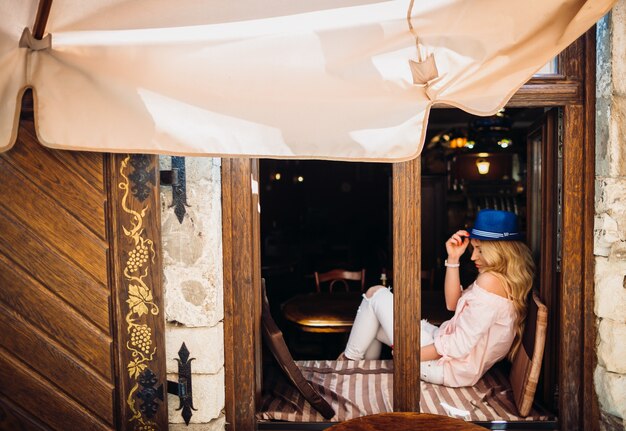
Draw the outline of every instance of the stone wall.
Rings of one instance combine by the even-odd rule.
[[[597,65],[596,172],[595,239],[594,244],[595,264],[595,302],[594,306],[598,327],[598,363],[594,377],[602,414],[600,427],[604,430],[626,429],[626,0],[620,0],[612,12],[599,23],[597,29]]]
[[[174,411],[178,406],[178,398],[172,395],[168,396],[170,431],[209,431],[223,430],[225,426],[224,407],[225,398],[224,379],[223,304],[223,278],[221,220],[221,192],[220,159],[202,158],[186,158],[187,201],[188,205],[182,225],[178,220],[171,205],[172,196],[171,187],[161,187],[161,204],[166,326],[166,351],[168,379],[176,381],[178,366],[176,360],[181,345],[184,341],[192,358],[197,358],[192,362],[194,410],[190,426],[185,425],[180,411]],[[161,169],[170,169],[170,157],[160,157]]]

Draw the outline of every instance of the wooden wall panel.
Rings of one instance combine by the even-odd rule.
[[[45,286],[38,283],[25,272],[4,256],[0,256],[0,283],[3,287],[0,291],[0,301],[9,308],[16,311],[28,321],[30,325],[45,332],[51,337],[88,363],[102,375],[108,379],[112,378],[110,351],[111,338],[105,334],[92,324],[78,311],[49,291]]]
[[[36,141],[33,121],[22,120],[17,143],[13,149],[0,155],[0,316],[3,335],[0,339],[0,408],[7,413],[6,420],[19,429],[48,429],[65,431],[71,429],[108,430],[116,429],[115,382],[112,343],[113,334],[108,273],[108,246],[104,211],[107,201],[104,185],[104,161],[107,156],[100,154],[84,156],[46,149]],[[85,161],[83,166],[75,167],[76,160]]]
[[[82,177],[55,156],[60,151],[52,152],[37,143],[36,137],[30,136],[27,129],[21,135],[22,142],[29,140],[28,145],[19,145],[15,147],[8,153],[0,153],[1,157],[9,164],[19,170],[23,177],[26,177],[45,194],[60,196],[56,203],[82,221],[86,227],[96,233],[101,240],[105,240],[106,236],[105,228],[102,222],[104,218],[104,206],[105,198],[101,189],[95,188]],[[85,199],[84,196],[90,196],[90,199]]]
[[[32,368],[62,389],[66,393],[82,401],[92,413],[100,417],[109,423],[113,423],[113,413],[111,409],[113,402],[113,386],[110,381],[92,371],[90,365],[73,355],[58,343],[46,335],[43,331],[36,329],[14,311],[6,308],[0,303],[0,326],[14,336],[4,342],[4,347],[15,356],[20,358]],[[74,376],[68,380],[67,375]]]
[[[49,429],[41,422],[30,415],[7,398],[0,394],[0,430],[23,431],[40,431]]]
[[[3,173],[3,187],[7,190],[19,190],[22,195],[37,197],[30,199],[2,199],[0,204],[6,212],[13,214],[31,231],[37,232],[39,238],[49,246],[57,249],[63,252],[68,260],[72,260],[74,264],[93,274],[97,280],[106,280],[107,276],[106,257],[106,243],[99,238],[80,220],[67,211],[57,202],[64,197],[55,198],[43,192],[11,166],[5,160],[0,157],[0,169]]]
[[[5,395],[52,429],[65,431],[70,429],[81,430],[112,430],[111,424],[103,421],[89,412],[83,404],[67,395],[43,377],[25,366],[21,361],[6,350],[0,346],[0,379],[3,383],[2,391]]]
[[[36,233],[30,230],[0,207],[0,231],[3,239],[0,243],[0,252],[6,256],[11,256],[11,261],[28,263],[28,274],[40,283],[45,284],[46,288],[79,310],[91,310],[84,317],[93,322],[106,334],[110,334],[109,298],[110,294],[106,285],[96,279],[92,275],[73,265],[68,265],[65,256],[59,251],[42,242]],[[69,286],[80,286],[79,289],[66,288]]]
[[[87,152],[63,151],[57,151],[54,156],[66,167],[80,176],[85,181],[100,192],[105,192],[105,176],[104,167],[102,161],[102,155],[97,153]]]

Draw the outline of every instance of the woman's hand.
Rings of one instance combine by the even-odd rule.
[[[461,256],[467,248],[470,242],[469,237],[469,233],[464,230],[460,230],[455,233],[447,240],[445,244],[449,263],[458,263]]]

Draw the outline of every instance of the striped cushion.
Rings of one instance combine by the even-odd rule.
[[[393,360],[365,360],[363,361],[300,361],[296,362],[305,377],[332,406],[336,414],[330,421],[343,421],[361,416],[378,413],[391,412],[393,404]],[[425,413],[443,414],[473,421],[483,421],[502,420],[510,421],[529,420],[554,420],[553,416],[542,410],[533,409],[527,417],[523,418],[517,415],[517,411],[508,379],[501,371],[495,369],[488,372],[474,387],[458,388],[450,388],[421,381],[420,410]],[[260,410],[257,415],[259,420],[276,420],[296,422],[320,422],[326,420],[305,401],[301,394],[288,383],[280,373],[266,373],[264,383],[264,392]]]

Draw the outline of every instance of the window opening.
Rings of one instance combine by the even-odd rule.
[[[282,331],[294,359],[310,361],[300,364],[309,378],[319,378],[318,386],[324,386],[323,376],[312,376],[322,360],[334,360],[345,346],[348,332],[305,332],[284,317],[284,305],[292,297],[316,290],[313,272],[339,268],[354,270],[366,269],[366,287],[380,283],[382,272],[393,287],[391,229],[391,165],[383,164],[280,160],[262,160],[260,164],[261,234],[261,262],[272,316]],[[445,239],[460,227],[470,228],[478,210],[488,208],[508,210],[518,214],[522,231],[526,232],[537,264],[541,256],[539,244],[541,240],[541,206],[528,204],[542,198],[541,152],[546,139],[545,135],[530,136],[533,126],[544,117],[544,109],[508,108],[491,117],[477,117],[455,109],[436,109],[431,112],[427,137],[421,158],[422,252],[422,317],[438,325],[453,315],[445,309],[443,294]],[[479,386],[462,389],[463,398],[453,394],[422,389],[422,405],[432,404],[421,410],[460,417],[472,409],[468,419],[486,424],[492,420],[524,420],[516,416],[512,405],[510,415],[504,414],[501,405],[487,413],[473,410],[472,393],[477,398],[485,398]],[[477,275],[467,252],[462,259],[461,283],[467,288]],[[508,384],[509,366],[504,362],[495,367],[490,386]],[[372,363],[371,367],[388,368],[394,359],[389,348],[380,357],[388,362]],[[537,420],[555,420],[555,414],[543,409],[533,417]],[[541,404],[543,395],[538,391],[534,399]],[[264,386],[272,386],[276,381],[270,380]],[[547,344],[555,334],[548,334]],[[449,399],[459,399],[458,406]]]
[[[491,117],[476,117],[459,110],[433,110],[430,117],[428,133],[422,156],[423,205],[430,210],[423,212],[423,218],[444,216],[444,228],[424,230],[422,241],[423,252],[422,263],[428,260],[427,249],[440,254],[430,259],[437,263],[435,293],[422,292],[422,317],[428,319],[429,297],[443,298],[443,280],[446,270],[438,263],[446,257],[445,249],[438,249],[437,244],[442,243],[459,228],[470,229],[478,211],[482,209],[497,209],[515,212],[519,218],[521,231],[526,233],[538,270],[541,266],[542,216],[542,152],[549,139],[545,127],[532,134],[538,124],[545,122],[544,109],[508,108]],[[538,407],[526,418],[518,417],[510,382],[515,379],[516,365],[511,375],[511,365],[505,360],[497,364],[473,387],[460,390],[434,385],[428,387],[422,382],[421,411],[446,414],[478,422],[488,423],[495,419],[514,421],[520,420],[555,421],[554,414]],[[478,274],[470,260],[471,248],[467,249],[461,260],[461,283],[466,289]],[[441,199],[437,200],[427,191],[428,183],[445,183]],[[498,395],[508,394],[498,398],[488,388],[495,387],[505,388]],[[536,391],[536,405],[543,403],[543,393]],[[429,244],[428,233],[438,240]],[[547,342],[551,345],[554,334],[549,333]],[[542,289],[556,289],[556,283]],[[432,323],[438,324],[441,318]]]
[[[390,216],[390,164],[317,161],[261,160],[260,165],[261,234],[261,255],[262,275],[265,279],[271,311],[283,333],[295,359],[335,359],[343,349],[347,333],[340,325],[315,328],[300,326],[286,319],[282,305],[295,297],[317,292],[314,272],[322,273],[335,269],[359,272],[364,271],[364,287],[380,283],[381,274],[391,267]],[[338,300],[345,300],[345,287],[343,283],[334,283],[332,290],[333,296],[324,296],[319,305],[323,308]],[[360,299],[361,280],[347,281],[347,285],[357,304]],[[330,283],[320,282],[321,293],[328,293]],[[351,301],[344,301],[347,308]]]
[[[535,75],[535,77],[547,76],[552,75],[557,75],[559,72],[558,56],[556,56],[553,58],[542,67]]]

